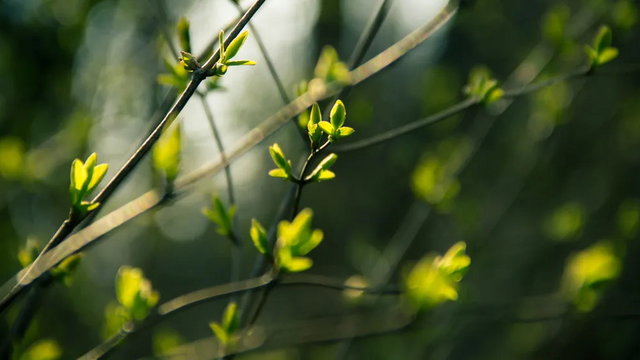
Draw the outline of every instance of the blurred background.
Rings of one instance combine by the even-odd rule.
[[[326,239],[314,253],[312,273],[345,279],[358,274],[375,285],[400,283],[407,268],[428,252],[443,252],[457,241],[466,241],[472,263],[460,289],[460,300],[434,308],[405,331],[352,341],[300,344],[295,335],[239,358],[298,359],[348,358],[353,359],[640,359],[640,274],[638,230],[640,219],[640,43],[638,3],[630,0],[507,1],[491,0],[468,3],[444,28],[397,63],[351,90],[345,98],[348,125],[357,130],[345,143],[366,138],[443,110],[464,98],[462,90],[472,69],[484,64],[507,89],[578,70],[588,64],[583,51],[601,24],[610,24],[620,56],[590,77],[556,84],[524,96],[473,109],[380,145],[341,154],[333,169],[338,176],[334,180],[305,187],[301,206],[314,209],[314,226],[324,230]],[[67,215],[70,161],[97,151],[99,161],[111,164],[107,177],[111,177],[149,131],[171,89],[156,80],[167,71],[163,62],[177,63],[167,39],[177,46],[175,28],[180,16],[190,20],[193,53],[204,52],[219,31],[239,15],[232,1],[8,0],[0,1],[0,279],[4,282],[22,268],[16,256],[30,238],[44,245]],[[203,180],[186,195],[119,228],[87,251],[70,285],[50,287],[21,345],[26,348],[44,338],[56,341],[64,359],[77,357],[102,341],[106,305],[115,300],[114,277],[120,265],[139,266],[160,294],[161,302],[190,291],[229,281],[231,244],[201,212],[215,192],[226,201],[226,183],[222,172]],[[330,44],[346,62],[381,0],[269,0],[252,20],[291,99],[299,82],[310,80],[323,47]],[[231,165],[237,204],[236,229],[243,243],[241,278],[249,277],[257,254],[247,237],[251,217],[270,227],[289,185],[266,174],[273,166],[266,147],[277,141],[291,159],[299,162],[307,151],[291,123]],[[252,34],[237,57],[257,61],[257,66],[232,68],[206,98],[227,147],[284,104]],[[395,297],[348,300],[341,291],[311,288],[284,288],[273,291],[258,322],[267,331],[304,323],[322,333],[318,320],[367,312],[372,320],[398,303]],[[222,300],[191,309],[126,342],[112,357],[126,359],[159,357],[165,343],[189,343],[212,335],[207,323],[219,319],[226,302]],[[436,15],[447,1],[395,0],[365,58],[372,57]],[[183,129],[182,174],[216,157],[218,153],[201,100],[194,96],[179,118]],[[105,205],[103,215],[159,184],[147,158]],[[586,300],[566,291],[566,283],[576,271],[592,291]],[[5,337],[21,306],[15,306],[0,318],[0,337]]]

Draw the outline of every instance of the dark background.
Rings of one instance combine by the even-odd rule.
[[[314,225],[325,232],[325,242],[311,254],[315,265],[309,272],[344,279],[356,273],[371,277],[376,265],[393,273],[391,283],[401,282],[403,269],[430,251],[442,252],[458,240],[467,242],[472,264],[461,288],[460,301],[435,308],[408,331],[355,341],[347,356],[356,359],[549,359],[634,359],[640,357],[638,222],[640,218],[640,120],[638,3],[624,0],[526,1],[487,0],[468,4],[443,30],[393,66],[353,89],[344,100],[354,135],[344,143],[365,138],[439,111],[462,99],[468,72],[476,65],[486,65],[505,86],[568,73],[587,65],[582,45],[590,42],[600,24],[610,24],[620,56],[591,77],[565,82],[490,108],[476,108],[389,142],[363,150],[341,154],[335,166],[336,180],[305,187],[301,205],[314,209]],[[179,16],[190,18],[197,51],[238,13],[226,2],[167,1],[161,12],[157,1],[9,0],[0,3],[0,275],[4,282],[20,269],[16,256],[28,237],[45,243],[68,212],[68,171],[71,161],[97,150],[100,162],[110,163],[110,177],[145,135],[166,90],[154,80],[163,71],[162,58],[171,58],[163,32],[171,33]],[[222,174],[202,181],[196,189],[167,208],[139,217],[88,250],[71,287],[51,287],[24,340],[25,346],[41,338],[55,339],[64,351],[62,359],[78,356],[100,342],[106,304],[114,299],[113,278],[121,264],[142,267],[163,301],[192,290],[229,281],[229,244],[200,213],[213,191],[226,194]],[[310,0],[291,5],[281,0],[268,0],[255,21],[291,94],[296,83],[310,78],[322,46],[332,44],[345,60],[379,1]],[[271,166],[266,147],[276,140],[293,160],[306,151],[290,125],[232,165],[238,197],[237,229],[245,244],[242,277],[249,277],[255,253],[248,240],[249,221],[253,216],[269,227],[288,185],[265,175]],[[242,56],[258,61],[256,68],[231,70],[221,83],[228,89],[209,96],[227,146],[282,104],[251,38]],[[602,289],[600,302],[589,314],[577,312],[559,289],[569,256],[605,239],[614,245],[622,267],[619,276]],[[340,292],[323,289],[276,289],[257,324],[278,327],[296,321],[389,309],[398,299],[390,298],[356,307],[346,304]],[[211,335],[207,323],[220,318],[224,300],[189,310],[123,345],[113,358],[135,358],[152,355],[153,333],[173,331],[186,343]],[[397,0],[367,56],[373,56],[431,17],[419,1]],[[190,170],[217,154],[196,98],[181,118],[186,125],[184,167]],[[345,347],[333,342],[317,345],[284,346],[267,352],[272,359],[334,359]],[[459,188],[456,194],[444,199],[426,196],[417,171],[431,158],[451,176],[438,179]],[[157,184],[146,160],[106,206],[113,209]],[[413,238],[398,267],[389,267],[387,245]],[[0,335],[5,334],[19,307],[0,318]],[[241,358],[267,358],[267,353],[253,353]],[[416,236],[402,231],[416,226]]]

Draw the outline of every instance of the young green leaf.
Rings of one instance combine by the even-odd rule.
[[[319,181],[321,176],[323,172],[325,172],[334,164],[337,159],[337,155],[333,153],[325,157],[309,175],[306,180]],[[323,180],[327,180],[326,175]],[[333,174],[332,172],[329,173]]]
[[[179,172],[181,161],[182,142],[181,127],[179,123],[176,123],[173,127],[165,130],[160,138],[153,147],[152,160],[153,167],[164,175],[165,179],[170,183],[174,181]]]
[[[97,161],[97,157],[96,153],[92,153],[84,163],[79,159],[76,159],[72,162],[70,174],[70,185],[69,189],[72,208],[77,215],[83,214],[94,209],[99,206],[99,203],[92,203],[84,200],[97,186],[104,177],[108,168],[108,164],[102,164],[96,165]]]
[[[233,346],[238,339],[237,332],[239,324],[239,316],[237,310],[237,304],[234,302],[230,302],[225,309],[221,323],[211,322],[209,325],[212,331],[222,346]]]
[[[269,147],[269,152],[274,163],[279,169],[270,170],[269,175],[275,177],[287,179],[289,178],[293,178],[292,173],[291,163],[286,158],[282,150],[276,142],[273,145]],[[282,171],[276,171],[280,169]]]
[[[432,308],[446,301],[454,301],[458,299],[458,284],[462,279],[464,273],[469,266],[471,261],[469,257],[465,254],[466,244],[462,242],[458,242],[449,249],[444,256],[440,256],[428,255],[422,258],[410,271],[404,282],[407,296],[411,303],[415,306],[417,310],[423,310]]]
[[[486,105],[496,101],[500,99],[504,93],[502,89],[498,85],[497,80],[493,79],[489,71],[486,67],[475,67],[470,73],[468,82],[464,89],[464,93],[476,99]]]
[[[250,236],[253,243],[255,247],[261,254],[266,255],[270,255],[270,248],[268,244],[267,235],[266,231],[262,225],[255,219],[252,219],[250,231]]]
[[[229,45],[226,50],[224,59],[226,64],[228,62],[225,60],[231,60],[238,52],[246,40],[249,34],[249,32],[248,31],[244,31],[238,35]]]
[[[610,46],[612,42],[612,34],[610,28],[604,25],[599,28],[599,29],[593,41],[592,46],[584,46],[591,63],[592,68],[598,67],[615,59],[618,55],[618,49]]]
[[[181,17],[178,22],[176,26],[176,31],[179,43],[182,50],[187,52],[191,52],[190,31],[190,23],[185,17]]]
[[[344,105],[341,100],[337,100],[331,110],[330,115],[330,122],[334,129],[339,129],[344,125],[346,117],[346,110]]]
[[[340,139],[351,135],[356,131],[353,128],[349,127],[341,126],[333,135],[336,139]]]
[[[219,34],[218,35],[219,47],[220,59],[221,64],[222,62],[223,64],[226,59],[226,56],[224,40],[224,30],[220,30]]]
[[[150,281],[145,278],[141,269],[127,266],[122,266],[119,270],[116,277],[116,296],[120,304],[126,311],[130,318],[138,321],[143,319],[148,315],[150,311],[157,303],[159,299],[158,293],[152,289]]]
[[[212,197],[211,208],[206,208],[202,210],[203,214],[218,226],[216,230],[220,235],[227,236],[231,236],[233,233],[233,219],[235,215],[236,210],[236,206],[231,206],[227,209],[217,195],[213,194]]]
[[[307,129],[309,138],[313,146],[317,145],[322,137],[322,129],[320,129],[318,125],[322,118],[321,111],[318,104],[314,103],[310,112],[309,117],[307,124]]]
[[[601,295],[603,287],[613,281],[619,275],[621,268],[621,260],[615,252],[613,246],[607,242],[599,242],[569,257],[565,269],[562,281],[562,290],[564,295],[573,302],[577,309],[581,311],[590,311],[596,306]]]
[[[284,271],[291,272],[296,272],[303,271],[311,267],[313,263],[311,259],[303,256],[307,254],[321,243],[323,239],[323,233],[320,229],[311,230],[311,223],[313,214],[310,209],[303,209],[291,222],[285,221],[280,222],[278,226],[278,236],[275,263],[277,267]]]
[[[321,129],[324,132],[328,135],[331,136],[335,133],[335,129],[332,124],[326,121],[322,121],[318,123],[318,125]]]
[[[229,61],[225,63],[225,65],[229,66],[233,66],[252,65],[250,66],[256,65],[256,63],[255,61],[247,60],[239,60],[235,61]]]

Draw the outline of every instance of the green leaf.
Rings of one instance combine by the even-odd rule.
[[[213,193],[212,197],[211,208],[207,209],[208,208],[203,209],[203,214],[209,218],[213,222],[217,225],[216,231],[221,235],[226,236],[230,236],[233,232],[233,219],[235,215],[236,210],[236,206],[231,206],[227,209],[217,195]]]
[[[96,187],[102,180],[104,177],[108,169],[108,164],[99,164],[94,167],[92,176],[87,191],[89,192],[93,191]]]
[[[79,253],[70,256],[63,260],[59,265],[55,267],[50,271],[53,277],[68,287],[71,283],[73,274],[79,265],[83,257],[83,253]]]
[[[39,340],[33,344],[25,351],[20,355],[19,360],[57,360],[61,358],[62,354],[62,350],[58,344],[54,340],[48,339],[42,339],[44,340]]]
[[[176,26],[176,31],[178,39],[181,49],[187,52],[191,52],[190,33],[190,23],[185,17],[181,17],[178,22]]]
[[[598,62],[598,65],[602,65],[609,62],[614,59],[618,56],[619,52],[617,48],[609,47],[607,48],[606,48],[599,54],[597,62]]]
[[[256,62],[251,60],[239,60],[237,61],[227,61],[225,64],[225,65],[229,66],[233,66],[252,65],[250,66],[256,65]]]
[[[70,185],[71,183],[71,189],[77,193],[80,193],[87,178],[87,173],[83,166],[82,160],[78,159],[74,159],[72,163],[71,170],[71,174],[70,176],[71,180]]]
[[[238,35],[229,45],[226,50],[224,59],[229,60],[233,58],[238,52],[246,40],[249,34],[249,32],[248,31],[244,31]]]
[[[252,219],[250,231],[250,236],[253,243],[255,247],[261,254],[265,255],[269,255],[270,253],[267,236],[266,230],[264,228],[256,219]]]
[[[324,236],[323,232],[319,229],[314,229],[311,233],[306,239],[306,240],[299,245],[296,249],[297,254],[302,255],[306,255],[312,250],[316,248],[322,241]]]
[[[326,121],[322,121],[318,123],[318,126],[328,135],[333,135],[335,131],[335,130],[331,123],[330,123]]]
[[[152,308],[156,305],[159,299],[159,294],[152,289],[150,281],[144,277],[141,269],[127,266],[122,266],[119,270],[116,277],[116,296],[118,301],[127,312],[132,319],[141,320],[147,316]]]
[[[601,25],[594,39],[593,44],[594,49],[599,53],[600,53],[610,46],[612,42],[612,33],[609,27],[605,25]]]
[[[310,209],[304,209],[290,222],[286,221],[281,221],[278,225],[278,236],[275,263],[280,269],[290,272],[296,272],[303,271],[311,267],[313,263],[311,259],[300,256],[307,254],[321,243],[323,239],[323,234],[321,230],[311,230],[311,224],[313,213]]]
[[[310,174],[307,178],[307,179],[312,180],[319,180],[319,178],[323,170],[327,170],[334,164],[338,157],[335,153],[334,153],[327,155],[316,167]]]
[[[454,301],[458,299],[458,285],[470,263],[470,258],[465,254],[466,244],[462,242],[458,242],[451,247],[443,256],[428,255],[422,258],[410,271],[405,279],[404,285],[406,290],[406,295],[417,310],[429,309],[447,301]]]
[[[177,121],[173,128],[166,129],[153,147],[152,160],[152,164],[155,169],[164,175],[165,179],[170,183],[174,181],[179,172],[181,161],[182,144],[181,127]]]
[[[314,77],[320,79],[323,81],[329,83],[333,82],[344,83],[348,83],[350,80],[350,74],[347,65],[339,60],[338,54],[334,48],[330,46],[325,46],[322,50],[314,71]]]
[[[273,169],[268,172],[268,175],[275,178],[279,178],[284,179],[284,180],[289,179],[289,175],[287,174],[285,170],[281,169],[277,168],[279,169]]]
[[[218,33],[219,48],[220,58],[220,62],[224,63],[226,59],[225,47],[224,42],[224,30],[220,30],[219,35]]]
[[[344,127],[339,128],[334,136],[339,139],[339,138],[343,138],[349,136],[355,132],[354,128],[342,126]]]
[[[486,67],[481,66],[479,67],[475,67],[470,73],[468,82],[464,89],[464,93],[476,99],[486,105],[498,100],[503,94],[503,90],[499,88],[497,80],[493,79],[489,71]]]
[[[225,309],[222,320],[222,326],[226,329],[227,334],[232,335],[236,332],[239,324],[239,318],[237,310],[237,302],[230,302]]]
[[[562,281],[562,289],[565,296],[572,301],[578,310],[586,312],[592,310],[597,304],[604,285],[611,283],[619,275],[621,268],[621,261],[614,251],[613,246],[607,242],[599,242],[569,257],[565,269]]]
[[[320,173],[319,178],[318,176],[317,181],[324,181],[333,179],[336,176],[335,173],[329,170],[322,170]]]
[[[330,122],[334,129],[339,129],[344,125],[346,117],[346,110],[344,105],[341,100],[337,100],[331,110],[330,115]]]
[[[229,337],[225,330],[221,325],[216,322],[212,322],[209,324],[210,328],[218,340],[222,345],[226,345],[229,341]]]
[[[273,161],[277,167],[283,170],[287,175],[291,175],[291,164],[286,158],[282,150],[277,143],[275,143],[269,147],[269,152],[271,156]]]
[[[322,129],[318,125],[322,118],[321,111],[318,104],[314,103],[309,114],[309,119],[307,123],[308,136],[313,144],[317,144],[322,137]]]

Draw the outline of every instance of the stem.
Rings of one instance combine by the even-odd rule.
[[[224,169],[226,182],[227,186],[229,203],[231,204],[235,204],[235,194],[230,167],[230,164],[227,159],[225,153],[225,149],[214,119],[212,111],[208,103],[204,94],[199,94],[200,99],[207,119],[211,128],[221,159],[224,164]]]
[[[298,280],[279,282],[272,273],[267,273],[262,276],[241,281],[198,290],[175,298],[160,305],[155,312],[142,322],[138,324],[127,323],[118,333],[84,354],[80,359],[95,359],[103,357],[125,341],[129,336],[151,327],[168,317],[177,314],[200,304],[206,303],[214,300],[264,288],[266,292],[273,288],[276,283],[286,286],[312,286],[343,291],[347,289],[394,295],[399,294],[397,290],[378,289],[341,285],[337,285],[341,282],[328,277],[309,275],[299,277]],[[254,324],[260,311],[257,311],[249,324]],[[266,295],[258,305],[262,309]]]

